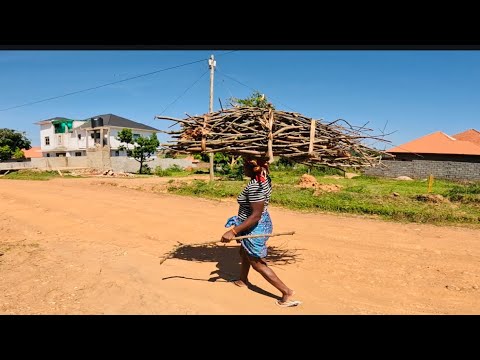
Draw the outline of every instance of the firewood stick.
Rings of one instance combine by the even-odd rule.
[[[161,258],[160,263],[160,265],[164,262],[177,251],[181,248],[183,247],[192,246],[197,246],[213,244],[220,242],[220,240],[213,240],[205,242],[190,244],[184,244],[180,243],[180,245],[175,246],[173,250],[169,252],[165,255],[160,257]],[[287,232],[268,234],[248,235],[242,236],[238,236],[231,239],[230,241],[237,240],[245,239],[248,238],[271,237],[286,235],[291,235],[295,234],[295,231],[289,231],[291,232]]]

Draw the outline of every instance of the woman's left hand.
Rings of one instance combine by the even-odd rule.
[[[231,241],[235,236],[232,230],[230,230],[228,231],[222,235],[221,242],[223,242],[227,243]]]

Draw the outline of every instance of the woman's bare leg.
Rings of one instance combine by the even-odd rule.
[[[250,262],[248,257],[243,248],[243,246],[240,246],[241,263],[240,276],[239,280],[234,281],[235,285],[240,286],[247,286],[248,284],[248,275],[250,267]]]
[[[265,278],[265,279],[282,293],[282,297],[281,302],[285,302],[289,300],[289,299],[294,293],[294,291],[286,286],[278,277],[273,270],[269,268],[265,262],[261,259],[252,257],[247,255],[251,266]]]

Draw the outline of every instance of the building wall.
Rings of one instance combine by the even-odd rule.
[[[120,157],[114,157],[110,158],[111,163],[111,167],[114,172],[130,172],[134,173],[138,171],[140,167],[140,163],[134,159],[124,156]],[[173,165],[176,165],[182,168],[186,168],[190,167],[195,168],[197,164],[193,164],[191,160],[185,159],[173,159],[155,158],[154,160],[146,163],[153,171],[158,165],[163,169],[168,168]]]
[[[31,161],[17,162],[4,162],[0,163],[0,170],[18,169],[22,168],[26,169],[35,168],[45,170],[55,170],[59,169],[64,170],[70,168],[94,168],[100,170],[104,170],[111,169],[115,172],[129,172],[136,173],[139,169],[139,162],[131,158],[124,157],[108,157],[109,150],[103,151],[88,151],[88,156],[76,157],[68,157],[32,158]],[[173,159],[155,158],[154,160],[147,163],[152,170],[159,166],[164,169],[168,168],[174,164],[182,168],[192,167],[196,169],[197,165],[192,163],[192,159]]]
[[[111,169],[110,152],[110,147],[99,147],[99,148],[87,150],[87,159],[88,167],[95,169],[102,170]]]
[[[88,166],[87,157],[52,157],[48,158],[44,157],[45,158],[32,158],[31,161],[32,167],[41,169],[46,170],[55,170],[59,168],[87,168]]]
[[[431,174],[436,178],[440,179],[457,180],[471,180],[475,181],[480,180],[480,163],[465,162],[445,161],[419,160],[407,161],[385,160],[381,162],[385,165],[372,168],[367,168],[363,171],[365,175],[378,176],[391,178],[395,178],[399,176],[407,176],[416,179],[426,178]]]
[[[74,149],[85,150],[86,148],[86,131],[87,130],[83,129],[74,128],[73,132],[75,141],[74,139],[71,144]],[[90,142],[94,143],[92,138]]]
[[[75,128],[85,123],[82,121],[73,121],[73,131],[70,133],[55,133],[54,125],[52,123],[40,125],[40,131],[41,149],[45,158],[47,152],[51,152],[50,157],[55,156],[52,152],[66,152],[66,157],[70,157],[72,151],[86,148],[85,138],[86,134],[86,130],[82,130]],[[49,136],[50,144],[46,146],[45,137]],[[81,140],[78,139],[78,134],[81,134]]]
[[[119,135],[118,134],[122,129],[122,128],[111,127],[110,129],[109,142],[111,149],[118,149],[118,147],[122,144],[115,138]],[[154,131],[132,129],[132,133],[134,134],[138,134],[143,137],[150,137],[151,135]]]
[[[33,167],[31,161],[13,162],[0,162],[0,171],[14,169],[29,169]],[[34,158],[37,159],[42,159],[40,158]]]
[[[42,152],[45,151],[53,150],[55,148],[54,143],[54,128],[52,124],[48,124],[40,125],[40,132],[41,148]],[[48,135],[50,141],[50,145],[46,145],[45,139]]]
[[[480,156],[470,155],[441,154],[424,154],[402,153],[392,153],[397,161],[409,161],[416,160],[423,161],[427,160],[440,161],[467,162],[476,162],[480,163]]]

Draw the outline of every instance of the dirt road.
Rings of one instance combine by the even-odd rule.
[[[123,186],[135,187],[143,181],[152,185],[152,180],[130,179],[85,179],[57,179],[49,181],[0,180],[0,259],[0,314],[480,314],[480,230],[415,224],[401,224],[350,216],[298,213],[272,207],[271,212],[276,232],[296,230],[295,236],[271,238],[270,263],[283,281],[297,292],[297,298],[304,303],[297,308],[281,308],[275,305],[278,292],[253,270],[250,276],[252,289],[238,288],[228,281],[236,276],[238,265],[238,245],[209,247],[190,247],[160,266],[159,257],[172,248],[177,242],[194,243],[220,238],[226,219],[237,212],[236,202],[195,199],[135,190]]]

